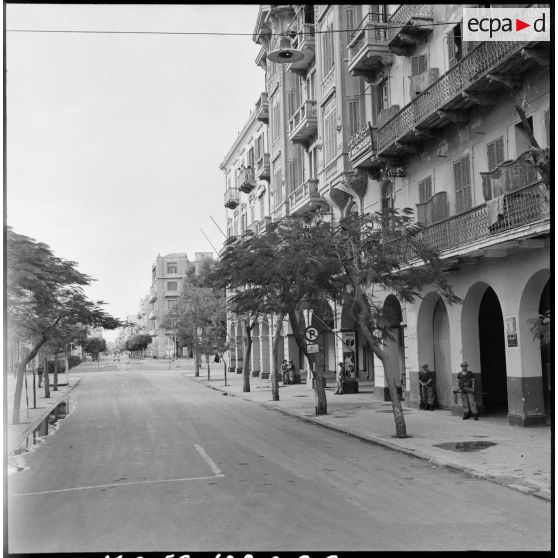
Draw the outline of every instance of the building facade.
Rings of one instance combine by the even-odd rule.
[[[462,40],[462,5],[411,5],[261,5],[253,38],[262,47],[256,62],[265,70],[266,90],[259,99],[267,102],[267,120],[258,121],[256,109],[221,166],[227,175],[227,189],[237,187],[237,206],[250,207],[250,193],[240,188],[243,175],[234,169],[236,162],[245,166],[256,126],[269,155],[269,175],[255,181],[254,190],[268,193],[268,212],[258,213],[258,219],[276,220],[289,215],[337,219],[349,212],[372,212],[385,208],[414,208],[417,221],[425,226],[421,236],[440,251],[448,278],[463,303],[448,305],[430,288],[415,303],[405,303],[389,292],[383,293],[378,301],[393,317],[393,339],[383,346],[399,364],[398,384],[407,405],[418,405],[418,371],[425,362],[435,371],[437,406],[459,412],[452,395],[460,362],[467,359],[482,393],[477,396],[481,413],[506,415],[510,424],[526,425],[544,423],[550,411],[551,383],[549,360],[531,334],[529,321],[550,308],[550,211],[549,186],[530,162],[531,131],[541,148],[550,148],[550,54],[548,42],[466,42]],[[362,340],[347,311],[324,300],[322,307],[303,312],[300,319],[320,332],[317,364],[330,376],[350,345],[357,379],[374,379],[377,397],[388,398],[383,368]],[[273,315],[261,318],[254,332],[253,373],[269,374]],[[291,45],[305,55],[292,64],[273,63],[266,56],[278,48],[282,33],[291,38]],[[299,369],[309,370],[285,322],[279,357],[293,360]],[[242,338],[240,325],[230,316],[228,327],[235,368],[241,370]],[[242,234],[242,211],[230,214],[229,235]],[[516,105],[524,109],[525,119],[521,118]]]

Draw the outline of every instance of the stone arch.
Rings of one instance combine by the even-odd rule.
[[[462,319],[462,337],[463,357],[469,364],[469,368],[475,375],[475,388],[477,392],[483,392],[477,395],[477,401],[482,409],[488,413],[499,413],[508,411],[506,352],[504,321],[501,305],[496,291],[486,283],[480,282],[473,285],[469,290],[463,302]]]
[[[435,389],[437,405],[442,408],[451,408],[453,397],[451,351],[451,341],[450,324],[446,306],[439,294],[435,292],[430,292],[422,299],[417,318],[417,335],[419,367],[426,363],[435,374]]]
[[[405,354],[404,343],[403,314],[400,302],[395,295],[391,294],[386,297],[383,306],[382,313],[384,318],[387,322],[390,335],[385,337],[383,343],[385,351],[393,362],[397,363],[397,368],[398,372],[394,378],[398,391],[405,385]],[[385,371],[386,375],[389,373]]]
[[[551,413],[551,387],[552,373],[550,363],[549,352],[545,348],[541,349],[539,341],[533,338],[533,334],[530,330],[529,320],[535,318],[541,313],[550,308],[550,270],[543,268],[532,275],[526,283],[520,298],[518,321],[518,340],[520,348],[521,362],[521,368],[525,377],[538,377],[537,385],[531,392],[541,392],[547,418]],[[533,404],[540,407],[540,402]]]

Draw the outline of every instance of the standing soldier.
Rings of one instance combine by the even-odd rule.
[[[461,363],[461,369],[457,375],[458,385],[458,390],[461,394],[462,407],[464,415],[462,420],[466,420],[473,416],[474,420],[478,420],[478,413],[475,395],[475,382],[473,372],[467,369],[469,363],[465,361]]]
[[[420,408],[433,411],[434,409],[434,380],[432,371],[429,370],[428,364],[422,364],[422,369],[419,373],[418,382],[419,380],[420,398]]]

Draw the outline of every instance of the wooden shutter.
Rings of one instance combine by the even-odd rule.
[[[420,182],[419,183],[419,203],[423,203],[429,200],[432,196],[432,177],[430,176]]]
[[[359,99],[353,99],[348,101],[349,131],[349,137],[351,137],[357,133],[360,129],[359,106]]]
[[[456,213],[461,213],[471,208],[472,204],[471,174],[470,169],[470,159],[468,154],[467,156],[454,163],[455,192],[456,196]]]
[[[503,137],[501,137],[487,144],[487,150],[488,170],[494,170],[498,165],[504,161],[504,146]]]
[[[348,8],[345,12],[346,18],[346,24],[347,34],[346,41],[347,39],[347,44],[349,44],[351,40],[351,36],[355,28],[355,21],[354,12],[352,8]]]
[[[420,54],[422,55],[413,56],[411,59],[411,75],[416,76],[421,74],[426,71],[427,67],[427,54]]]

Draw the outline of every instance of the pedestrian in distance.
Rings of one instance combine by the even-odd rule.
[[[339,362],[338,364],[338,368],[336,378],[336,389],[337,387],[335,394],[343,394],[343,384],[345,376],[345,366],[343,362]]]
[[[420,409],[434,411],[434,377],[433,372],[429,370],[429,365],[426,363],[422,365],[422,369],[419,373],[418,382],[419,380],[420,400]]]
[[[280,368],[281,368],[281,372],[283,385],[287,385],[288,383],[288,365],[287,360],[283,360],[283,361]]]
[[[288,360],[288,367],[287,371],[288,381],[289,384],[294,384],[295,365],[294,364],[292,360]]]
[[[478,420],[478,413],[475,395],[475,379],[472,371],[468,370],[468,362],[464,360],[461,364],[461,369],[457,375],[458,387],[458,391],[461,395],[461,399],[463,411],[463,420],[467,420],[472,416],[474,420]]]
[[[42,386],[43,374],[43,368],[42,366],[38,366],[37,368],[38,380],[38,387],[40,387]]]

